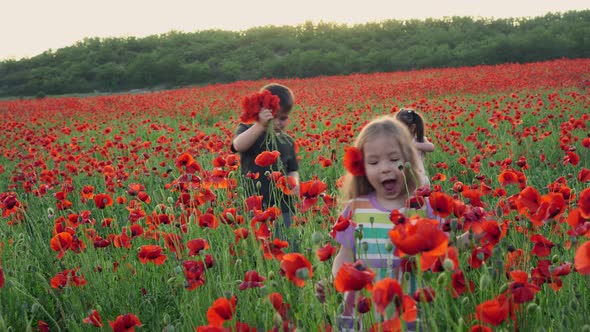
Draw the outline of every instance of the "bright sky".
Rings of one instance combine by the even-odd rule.
[[[295,25],[308,21],[317,22],[321,21],[354,24],[388,19],[439,18],[446,16],[464,16],[496,18],[541,16],[549,12],[560,12],[590,9],[590,2],[586,0],[354,0],[216,0],[211,1],[197,0],[102,0],[98,1],[80,0],[2,0],[0,7],[2,13],[0,21],[0,60],[35,56],[49,49],[55,50],[70,45],[87,37],[114,37],[131,36],[144,37],[149,35],[166,33],[172,30],[191,32],[210,29],[243,30],[256,26],[275,25]]]

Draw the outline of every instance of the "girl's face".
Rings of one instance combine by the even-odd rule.
[[[382,134],[366,141],[363,148],[364,152],[364,162],[366,174],[368,180],[375,190],[377,199],[381,203],[385,202],[391,204],[398,203],[403,206],[407,197],[406,193],[404,176],[402,171],[404,163],[402,152],[400,148],[398,140],[390,135]]]

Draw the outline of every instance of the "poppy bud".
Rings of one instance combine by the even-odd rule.
[[[552,264],[557,264],[559,261],[559,256],[557,255],[553,255],[551,261]]]
[[[238,258],[238,260],[237,258],[234,264],[236,267],[242,264],[242,260]]]
[[[166,209],[166,213],[167,215],[171,215],[174,214],[174,211],[172,207],[167,207]]]
[[[52,209],[51,207],[47,209],[47,213],[49,218],[52,218],[53,217],[55,213],[53,207]]]
[[[526,310],[529,315],[533,315],[536,314],[538,306],[536,303],[532,302],[526,306]]]
[[[305,280],[309,279],[310,275],[309,269],[305,267],[304,268],[300,268],[296,270],[296,276],[301,279]]]
[[[273,280],[275,276],[274,271],[269,271],[268,274],[267,279],[272,280]]]
[[[470,301],[469,297],[463,297],[462,302],[462,306],[466,306],[468,305]]]
[[[437,278],[436,283],[441,286],[443,286],[447,284],[447,277],[446,279],[447,274],[444,272],[442,272]]]
[[[362,251],[365,253],[369,252],[368,251],[368,242],[364,241],[361,244]]]
[[[464,319],[461,317],[460,317],[457,322],[457,325],[455,331],[459,332],[463,332],[463,328],[465,324]]]
[[[481,252],[478,252],[476,256],[478,260],[483,261],[484,261],[485,257],[485,254],[484,253],[480,251]]]
[[[166,313],[164,313],[162,320],[162,322],[166,325],[168,325],[170,322],[170,316]]]
[[[321,232],[320,232],[317,231],[312,234],[312,243],[315,245],[320,245],[321,242],[323,238],[323,236]]]
[[[372,215],[369,219],[370,224],[373,225],[374,223],[374,218]]]
[[[257,180],[256,185],[257,190],[261,190],[260,189],[262,185],[260,181],[258,181]]]
[[[387,242],[385,245],[385,250],[388,252],[392,252],[394,248],[394,244],[393,246],[392,242]]]
[[[446,271],[453,271],[455,268],[454,263],[451,259],[447,258],[443,261],[443,267],[445,270]]]
[[[480,278],[480,289],[486,289],[488,288],[492,281],[489,275],[487,274],[482,274]]]
[[[196,216],[194,215],[190,215],[189,218],[189,224],[194,224],[195,222]]]
[[[355,230],[354,235],[355,239],[361,240],[363,237],[362,227],[358,228],[360,229]],[[361,226],[363,225],[358,225]]]
[[[183,269],[182,267],[178,265],[178,267],[177,265],[174,269],[174,273],[177,274],[181,274],[183,273]]]
[[[590,325],[586,325],[588,324],[584,325],[581,329],[582,332],[590,332]]]

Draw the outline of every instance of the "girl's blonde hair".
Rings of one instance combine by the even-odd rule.
[[[364,154],[364,146],[366,142],[372,140],[381,135],[389,135],[392,139],[392,143],[396,141],[399,146],[404,168],[403,172],[406,184],[408,197],[415,191],[419,184],[418,174],[419,170],[417,153],[413,144],[411,135],[406,125],[391,116],[384,116],[375,119],[367,124],[361,131],[354,142],[354,146],[360,150]],[[344,178],[344,182],[341,191],[346,201],[352,199],[374,192],[375,188],[370,184],[366,176],[354,176],[348,171]]]

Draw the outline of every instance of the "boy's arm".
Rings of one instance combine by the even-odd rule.
[[[424,142],[414,142],[415,147],[420,151],[425,152],[430,152],[434,151],[435,147],[431,142],[430,143],[426,137],[424,137]]]
[[[236,152],[246,152],[266,130],[269,122],[273,119],[272,111],[268,109],[262,109],[259,113],[258,120],[256,123],[233,139],[232,144],[233,147]]]
[[[250,149],[259,137],[265,132],[266,128],[257,122],[256,123],[233,139],[232,144],[233,147],[236,152],[245,152]]]

